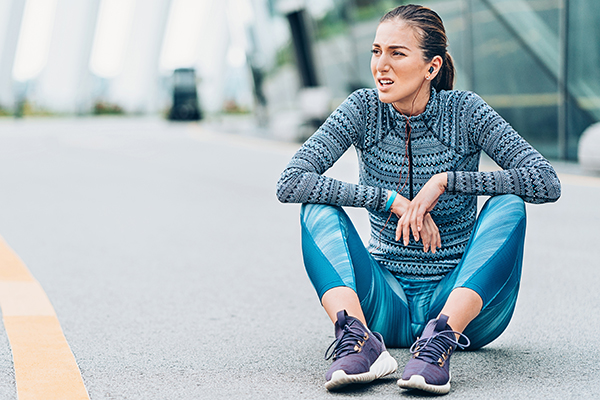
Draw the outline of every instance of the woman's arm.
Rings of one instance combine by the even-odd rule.
[[[411,231],[415,240],[419,240],[425,225],[424,219],[426,214],[434,208],[440,196],[445,192],[452,194],[481,195],[516,194],[531,203],[555,202],[560,196],[561,192],[560,182],[553,168],[545,158],[519,135],[515,132],[513,128],[476,94],[469,93],[463,104],[463,111],[469,123],[458,126],[468,126],[468,132],[457,132],[458,135],[470,134],[468,138],[476,147],[485,151],[504,170],[491,172],[450,171],[434,175],[421,189],[407,207],[398,224],[397,234],[407,245]]]
[[[429,213],[434,208],[438,201],[440,196],[444,193],[447,187],[447,173],[442,173],[432,176],[428,181],[420,190],[413,200],[408,202],[398,222],[396,233],[396,240],[403,239],[404,246],[408,245],[411,230],[415,241],[422,239],[425,252],[430,246],[432,253],[437,248],[441,247],[441,240],[438,229],[431,217]]]
[[[345,206],[363,207],[375,211],[384,211],[387,200],[388,192],[382,188],[348,183],[321,175],[326,171],[336,162],[351,145],[359,145],[360,139],[365,133],[366,127],[366,113],[359,92],[355,92],[346,99],[327,119],[317,132],[308,139],[293,157],[281,176],[277,185],[277,196],[280,201],[286,203],[318,203]]]
[[[448,172],[447,192],[453,194],[484,195],[492,195],[513,193],[521,197],[526,201],[532,203],[554,202],[560,197],[561,191],[560,182],[555,171],[548,161],[516,132],[503,118],[477,95],[471,93],[464,103],[464,114],[468,119],[468,133],[474,145],[485,151],[503,170],[490,172],[468,172],[462,171]]]

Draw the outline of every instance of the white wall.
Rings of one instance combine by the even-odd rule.
[[[127,50],[123,63],[123,71],[109,82],[108,101],[119,105],[126,111],[132,113],[154,113],[159,111],[165,106],[164,99],[161,95],[161,76],[159,72],[159,62],[161,49],[169,12],[170,0],[136,0],[134,18],[130,37],[123,40],[128,40]]]
[[[92,83],[89,71],[89,61],[100,0],[58,0],[54,25],[47,63],[36,82],[33,99],[38,106],[58,112],[73,113],[85,113],[91,109],[92,101],[91,97]]]
[[[114,77],[99,79],[90,72],[90,63],[101,0],[57,0],[56,13],[49,39],[48,57],[42,71],[28,83],[28,97],[37,107],[51,111],[68,114],[89,113],[94,102],[100,100],[119,105],[128,113],[155,113],[163,110],[170,101],[165,71],[159,69],[160,57],[172,0],[135,0],[135,10],[129,36],[122,39],[127,48],[122,63],[122,70]],[[245,108],[252,108],[252,81],[248,67],[235,61],[235,54],[244,56],[249,49],[245,35],[249,24],[253,23],[257,41],[256,49],[264,58],[266,65],[272,63],[277,45],[287,32],[273,31],[266,0],[196,0],[204,2],[206,12],[199,13],[197,20],[200,32],[198,39],[191,50],[193,62],[190,66],[197,67],[201,102],[205,111],[219,112],[226,101],[232,99]],[[0,106],[11,109],[14,105],[14,93],[13,68],[18,40],[27,0],[0,0]],[[242,4],[250,13],[238,12]]]
[[[17,43],[25,5],[25,0],[0,0],[0,107],[13,109],[14,103],[12,72],[16,51]]]

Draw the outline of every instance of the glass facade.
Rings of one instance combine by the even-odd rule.
[[[576,160],[578,138],[589,125],[600,120],[600,11],[600,0],[438,0],[420,2],[437,11],[444,21],[449,39],[449,50],[454,59],[457,70],[456,88],[476,91],[493,107],[523,136],[549,158]],[[350,1],[332,0],[327,10],[320,9],[319,15],[312,15],[313,37],[313,48],[319,84],[329,87],[335,99],[342,99],[356,87],[373,87],[369,66],[371,45],[379,19],[384,12],[403,2],[354,0]]]

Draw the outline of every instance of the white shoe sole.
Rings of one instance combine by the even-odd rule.
[[[450,380],[444,385],[434,385],[426,383],[425,378],[419,375],[412,375],[409,380],[405,380],[401,379],[398,380],[398,386],[405,389],[416,389],[436,394],[447,394],[450,390]]]
[[[397,361],[390,355],[388,351],[383,351],[372,365],[369,371],[361,374],[348,375],[342,370],[338,370],[333,373],[331,379],[325,383],[325,387],[328,391],[339,389],[347,385],[355,383],[368,383],[393,373],[397,370],[398,366]]]

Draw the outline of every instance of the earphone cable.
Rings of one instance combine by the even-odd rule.
[[[395,191],[399,194],[403,191],[406,186],[408,182],[408,173],[411,169],[412,160],[409,157],[408,164],[407,175],[401,188],[399,187],[402,182],[402,170],[404,167],[404,163],[408,156],[408,149],[412,128],[410,124],[410,120],[414,109],[414,105],[419,94],[426,79],[424,79],[418,89],[416,94],[411,103],[411,109],[409,115],[407,116],[399,110],[398,111],[405,119],[405,134],[406,138],[405,145],[405,151],[403,157],[402,163],[400,169],[400,175],[396,187]],[[378,237],[379,237],[378,244],[375,250],[379,249],[382,243],[382,233],[386,227],[392,216],[394,212],[390,211],[388,216],[383,226],[379,232]]]

